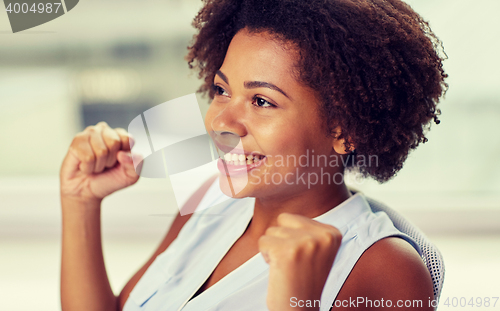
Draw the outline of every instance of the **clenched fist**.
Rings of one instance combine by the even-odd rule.
[[[106,122],[100,122],[96,125],[87,127],[84,131],[79,133],[75,136],[63,161],[60,172],[61,197],[82,200],[101,200],[106,196],[118,190],[133,184],[139,179],[139,175],[135,171],[131,153],[130,136],[123,128],[111,129]]]
[[[270,267],[267,300],[268,309],[272,311],[297,310],[303,309],[291,305],[292,296],[300,300],[319,300],[324,286],[342,240],[342,236],[339,230],[332,226],[318,222],[303,216],[286,213],[282,213],[277,217],[278,226],[268,228],[265,233],[259,240],[259,250]],[[319,310],[318,307],[303,310]]]

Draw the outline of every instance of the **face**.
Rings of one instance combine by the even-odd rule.
[[[335,152],[332,147],[332,138],[326,135],[319,109],[319,103],[313,90],[303,85],[293,77],[292,70],[297,60],[297,52],[293,49],[286,49],[284,45],[266,33],[252,34],[244,29],[235,35],[231,42],[222,66],[215,76],[214,83],[215,96],[210,106],[205,119],[206,131],[211,134],[219,149],[220,187],[225,194],[232,197],[272,197],[296,195],[309,189],[307,178],[312,173],[320,174],[320,169],[331,172],[333,168],[320,165],[311,165],[311,159],[323,155],[330,158]],[[302,174],[302,179],[296,180]]]

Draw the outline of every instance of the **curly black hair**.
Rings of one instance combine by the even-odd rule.
[[[447,76],[443,69],[442,63],[446,55],[441,42],[431,30],[428,23],[407,4],[398,0],[205,0],[204,6],[193,21],[193,25],[198,31],[186,57],[190,68],[197,68],[204,83],[198,91],[213,98],[214,94],[211,88],[216,72],[221,66],[231,40],[238,31],[245,28],[251,32],[268,32],[283,42],[293,44],[299,52],[297,79],[317,92],[320,99],[327,134],[335,135],[334,130],[339,126],[342,130],[339,138],[345,138],[345,149],[355,147],[354,157],[377,155],[377,165],[365,165],[356,167],[365,177],[370,176],[381,183],[389,180],[401,169],[410,151],[428,140],[425,136],[430,127],[431,119],[438,125],[440,110],[435,107],[448,86],[444,81]]]

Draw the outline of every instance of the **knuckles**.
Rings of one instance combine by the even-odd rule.
[[[78,143],[82,140],[86,139],[89,136],[84,132],[80,132],[76,134],[73,139],[73,143]]]
[[[95,156],[92,154],[87,154],[82,157],[81,161],[85,163],[91,163],[95,161]]]
[[[265,232],[265,236],[270,236],[278,234],[278,232],[280,229],[280,227],[268,227]]]
[[[117,151],[120,149],[121,145],[121,140],[117,138],[111,137],[110,138],[106,138],[106,142],[108,145],[109,149],[113,151]]]
[[[340,246],[342,239],[342,234],[338,229],[332,226],[319,223],[315,223],[313,228],[309,227],[300,229],[292,229],[280,226],[267,228],[264,235],[259,240],[259,245],[263,244],[267,241],[275,241],[269,248],[273,250],[269,253],[275,254],[275,260],[283,261],[283,260],[295,262],[307,257],[327,256],[337,251]]]
[[[83,132],[85,132],[92,133],[96,131],[96,126],[92,125],[91,126],[87,126],[84,130]]]
[[[292,214],[286,213],[282,213],[280,214],[279,214],[277,218],[277,222],[278,224],[282,224],[286,223],[289,219],[291,215]]]
[[[332,234],[332,232],[330,231],[326,231],[324,232],[323,232],[320,239],[321,241],[321,243],[324,247],[329,248],[340,246],[342,237],[341,235]]]
[[[71,144],[71,148],[75,151],[82,149],[81,144],[88,143],[91,135],[101,132],[103,127],[110,127],[105,121],[101,121],[95,125],[91,125],[86,127],[83,131],[76,134],[73,139]],[[118,128],[115,131],[117,135],[113,136],[108,134],[103,133],[103,138],[108,148],[102,149],[102,148],[94,150],[95,156],[99,158],[108,156],[110,150],[114,152],[120,150],[122,144],[122,140],[120,138],[120,133],[128,134],[124,129]],[[92,161],[96,159],[87,155],[88,161]]]
[[[301,250],[302,250],[308,254],[313,254],[317,252],[323,245],[322,241],[315,236],[308,234],[307,234],[302,237],[300,245],[298,245],[297,249],[298,247],[297,253]]]
[[[106,122],[102,121],[94,125],[89,125],[82,131],[77,133],[73,138],[69,147],[68,153],[70,153],[77,157],[80,162],[84,166],[80,166],[80,170],[82,170],[90,172],[97,161],[106,160],[105,165],[112,165],[110,161],[116,161],[109,158],[110,156],[115,154],[122,148],[123,136],[127,136],[129,135],[125,129],[121,128],[112,129]]]
[[[306,222],[310,220],[302,216],[284,212],[278,215],[277,220],[278,225],[282,225],[286,226],[292,224],[296,224],[301,223],[299,224],[304,225],[304,222]]]
[[[103,148],[101,148],[94,151],[94,152],[97,158],[107,157],[108,153],[108,150]]]

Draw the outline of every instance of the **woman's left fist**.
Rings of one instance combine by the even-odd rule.
[[[278,226],[268,228],[263,236],[259,240],[259,249],[266,261],[270,266],[270,270],[267,299],[268,309],[272,311],[295,310],[319,310],[319,301],[314,308],[299,307],[295,302],[299,300],[308,301],[320,300],[323,288],[342,240],[342,236],[339,230],[332,226],[315,221],[306,217],[287,213],[283,213],[278,216],[277,221]]]

